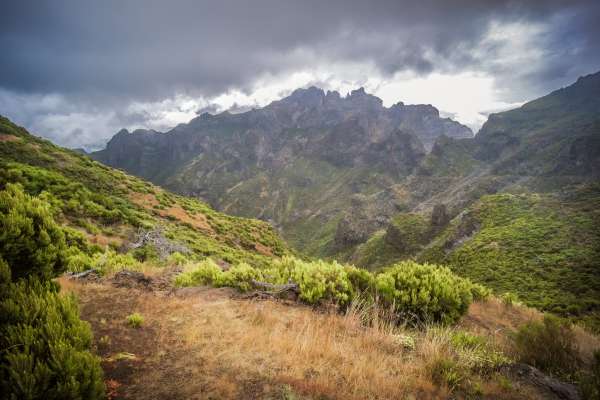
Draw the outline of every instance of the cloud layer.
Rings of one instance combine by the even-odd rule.
[[[407,102],[412,95],[399,89],[422,81],[424,90],[432,93],[429,101],[449,114],[466,115],[520,103],[600,69],[600,26],[600,4],[596,1],[510,1],[506,0],[400,1],[307,0],[300,2],[273,0],[241,1],[156,1],[152,0],[85,2],[75,0],[43,1],[25,0],[4,5],[0,17],[0,45],[4,56],[0,68],[0,112],[64,145],[98,147],[120,127],[146,126],[159,130],[190,118],[199,107],[214,110],[262,105],[296,88],[292,85],[319,84],[326,88],[343,89],[362,84],[373,92]],[[455,102],[464,105],[454,108],[447,94],[431,90],[431,79],[446,77],[449,87],[467,76],[487,82],[482,88],[473,87]],[[489,96],[485,103],[466,112],[467,96]],[[464,117],[473,127],[482,122],[473,117]]]

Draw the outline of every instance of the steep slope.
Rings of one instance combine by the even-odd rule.
[[[597,300],[600,296],[600,219],[599,210],[600,131],[600,72],[580,79],[573,85],[526,104],[521,108],[493,115],[474,139],[459,140],[440,138],[414,174],[392,189],[406,193],[405,209],[396,215],[365,242],[339,253],[337,257],[371,268],[387,265],[401,259],[414,257],[449,265],[456,272],[495,289],[499,293],[513,291],[528,305],[585,320],[598,327],[600,308]]]
[[[120,131],[108,144],[105,150],[95,153],[93,157],[107,164],[121,168],[181,193],[205,199],[222,211],[272,221],[296,247],[314,254],[323,252],[323,247],[335,247],[334,238],[341,211],[350,207],[353,195],[372,195],[411,174],[439,135],[461,138],[473,136],[469,129],[451,120],[441,118],[435,107],[424,105],[409,106],[399,103],[389,108],[383,107],[380,99],[365,93],[363,89],[356,90],[346,97],[313,88],[297,90],[288,97],[262,108],[239,114],[224,113],[217,115],[205,114],[166,133],[159,133],[139,130],[134,132]]]
[[[125,251],[130,248],[131,243],[139,240],[139,232],[154,231],[169,246],[180,251],[188,250],[191,259],[209,256],[231,263],[243,261],[258,265],[266,264],[273,256],[280,256],[288,253],[286,246],[278,237],[271,226],[261,221],[234,217],[216,212],[202,202],[173,194],[144,181],[103,165],[75,152],[64,149],[31,135],[5,118],[0,116],[0,189],[11,183],[19,183],[29,194],[42,196],[51,206],[56,219],[65,227],[69,244],[73,245],[73,269],[82,269],[93,267],[100,262],[109,263],[113,257],[118,263],[135,262],[131,257],[121,257],[111,249]],[[150,249],[139,248],[133,254],[139,260],[155,256]]]

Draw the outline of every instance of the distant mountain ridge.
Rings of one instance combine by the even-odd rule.
[[[262,108],[239,114],[222,113],[217,115],[204,114],[165,133],[140,130],[131,133],[121,130],[109,143],[106,149],[91,155],[96,159],[148,179],[178,192],[202,198],[221,210],[239,215],[257,217],[272,222],[295,247],[310,254],[352,257],[355,246],[365,242],[376,232],[386,227],[398,212],[429,212],[438,204],[445,206],[449,218],[453,218],[483,195],[506,191],[552,191],[566,185],[597,180],[600,176],[600,98],[600,72],[579,79],[575,84],[528,103],[517,109],[491,115],[475,138],[467,127],[449,119],[440,118],[438,110],[429,105],[405,105],[400,102],[386,109],[380,99],[359,88],[345,97],[313,87],[294,91],[291,95]]]
[[[303,223],[317,219],[319,225],[333,224],[350,205],[350,197],[357,193],[374,193],[411,174],[432,147],[437,137],[470,138],[474,135],[469,128],[447,118],[441,118],[437,109],[430,105],[406,105],[398,103],[388,108],[383,106],[381,99],[366,93],[361,87],[343,98],[338,92],[327,92],[315,87],[296,90],[289,96],[261,108],[238,114],[226,112],[216,115],[206,113],[165,133],[143,130],[131,132],[122,130],[109,141],[106,149],[92,154],[94,158],[108,165],[120,168],[182,193],[202,198],[218,208],[238,215],[258,217],[270,221],[289,233],[288,238],[305,235],[295,228],[299,221]]]

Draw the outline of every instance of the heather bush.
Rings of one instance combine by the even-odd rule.
[[[141,327],[144,321],[144,317],[140,314],[136,312],[127,316],[126,319],[127,322],[130,327],[137,328]]]
[[[249,291],[251,289],[253,280],[263,280],[263,275],[260,270],[256,269],[245,263],[241,263],[230,268],[226,271],[219,275],[217,279],[215,280],[216,286],[222,286],[233,287],[243,292]]]
[[[310,304],[316,304],[327,301],[331,301],[341,305],[346,305],[350,302],[355,291],[350,281],[347,273],[345,267],[335,262],[326,262],[321,260],[308,262],[292,257],[284,257],[282,260],[274,263],[274,268],[269,271],[273,274],[277,276],[277,283],[286,283],[290,281],[297,283],[300,291],[300,299]]]
[[[130,254],[124,254],[116,253],[113,249],[109,249],[104,252],[94,254],[91,261],[91,266],[104,274],[110,273],[124,269],[135,270],[140,269],[142,264]]]
[[[446,268],[426,264],[422,265],[412,262],[403,262],[377,275],[363,269],[322,260],[306,261],[293,257],[285,257],[274,261],[268,269],[255,268],[245,263],[237,264],[224,271],[212,259],[207,259],[197,264],[186,267],[186,271],[176,277],[174,282],[178,286],[206,285],[234,287],[242,291],[251,290],[253,279],[279,285],[291,282],[298,284],[300,300],[310,304],[334,303],[343,308],[358,296],[372,302],[377,296],[401,318],[411,318],[420,321],[428,321],[449,323],[454,322],[465,313],[473,298],[482,299],[489,296],[489,290],[480,285],[474,285],[468,280],[457,277]]]
[[[186,267],[186,271],[176,276],[174,280],[174,285],[181,287],[207,285],[211,285],[218,286],[221,280],[223,274],[222,270],[212,259],[208,258],[196,264],[188,264]]]
[[[395,310],[401,317],[418,321],[429,321],[447,323],[456,322],[468,309],[473,297],[471,292],[472,284],[469,280],[461,278],[453,274],[448,268],[427,264],[420,264],[410,261],[404,261],[393,266],[376,276],[376,288],[381,299]]]
[[[90,353],[92,334],[88,323],[79,319],[77,304],[73,297],[60,295],[55,286],[47,282],[41,282],[34,277],[14,283],[2,283],[3,289],[0,295],[0,351],[0,388],[4,398],[21,399],[104,399],[103,375],[98,358]],[[7,269],[5,263],[0,263],[0,269]]]
[[[0,192],[0,255],[10,267],[12,278],[17,279],[33,274],[43,279],[49,279],[61,273],[66,268],[67,262],[65,256],[66,244],[64,234],[60,227],[54,220],[48,204],[42,200],[24,193],[21,185],[7,184],[6,189]]]

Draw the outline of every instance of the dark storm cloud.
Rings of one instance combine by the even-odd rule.
[[[596,0],[553,1],[471,0],[368,1],[364,0],[252,0],[195,1],[117,0],[93,1],[69,0],[18,0],[0,5],[0,112],[63,145],[97,147],[121,127],[142,126],[166,129],[170,119],[161,120],[161,110],[151,109],[151,102],[167,102],[168,109],[177,111],[177,104],[168,100],[179,94],[200,97],[208,101],[206,111],[216,111],[220,108],[209,101],[233,88],[249,93],[260,76],[281,77],[293,72],[320,69],[340,73],[334,66],[358,64],[373,65],[380,77],[391,77],[398,72],[455,74],[464,71],[491,75],[505,102],[519,102],[533,98],[575,80],[578,76],[600,69],[600,2]],[[489,40],[490,26],[516,24],[525,26],[544,25],[544,31],[532,38],[526,33],[513,38]],[[519,42],[526,40],[542,51],[538,60],[511,61],[511,51],[527,53],[529,48],[518,49]],[[233,111],[245,110],[254,104],[235,105]],[[148,104],[148,108],[129,107],[133,104]]]
[[[14,91],[36,93],[93,94],[111,101],[116,97],[143,100],[160,98],[176,91],[212,95],[234,87],[243,89],[261,73],[279,73],[321,63],[346,61],[371,61],[385,74],[408,70],[424,73],[440,70],[456,70],[479,66],[483,60],[473,58],[469,51],[481,40],[491,21],[545,21],[560,13],[573,13],[572,27],[557,33],[568,38],[547,38],[554,54],[562,54],[570,50],[563,48],[575,41],[582,51],[574,57],[581,63],[597,64],[599,56],[597,40],[600,34],[596,20],[600,17],[597,2],[534,1],[530,2],[500,1],[296,1],[112,1],[24,1],[4,3],[0,15],[0,45],[4,59],[0,66],[0,87]],[[566,74],[573,65],[558,57],[538,79]],[[293,57],[290,52],[304,48],[306,57]]]

